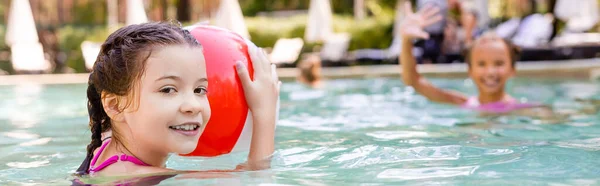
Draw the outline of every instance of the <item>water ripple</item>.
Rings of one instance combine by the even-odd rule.
[[[34,139],[39,137],[39,135],[37,134],[32,134],[28,132],[24,131],[14,131],[10,132],[7,132],[1,133],[5,136],[16,139]]]
[[[377,178],[388,179],[395,179],[408,180],[423,179],[440,178],[444,178],[462,176],[467,176],[473,174],[480,166],[464,166],[462,167],[438,167],[405,169],[387,169],[377,175]]]
[[[29,168],[33,168],[45,166],[48,166],[50,162],[49,160],[42,160],[42,161],[24,162],[10,162],[6,164],[7,166],[15,168],[25,168],[23,169]]]
[[[370,132],[365,135],[370,136],[378,139],[387,140],[403,139],[412,138],[423,138],[432,137],[429,133],[421,131],[378,131],[374,132]]]
[[[600,150],[600,138],[591,138],[593,139],[578,140],[564,141],[560,141],[553,143],[560,147],[569,148],[573,148],[587,150],[596,151]]]
[[[443,161],[456,160],[460,158],[460,151],[461,147],[457,145],[442,146],[434,147],[420,147],[406,148],[384,147],[380,147],[372,145],[367,145],[355,149],[350,152],[332,158],[332,161],[342,163],[345,168],[352,168],[376,165],[381,164],[390,164],[402,162],[409,162],[414,163],[420,161]]]
[[[48,137],[49,138],[43,138],[39,139],[26,142],[20,143],[19,146],[33,146],[44,145],[51,141],[53,139]]]

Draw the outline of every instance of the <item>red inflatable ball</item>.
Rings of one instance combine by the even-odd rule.
[[[252,120],[240,80],[235,69],[235,62],[240,61],[245,62],[252,79],[254,72],[251,59],[248,53],[248,45],[246,40],[237,34],[227,30],[212,26],[202,25],[185,28],[202,44],[204,57],[206,61],[206,68],[210,89],[208,93],[208,98],[212,114],[208,123],[200,137],[196,149],[191,153],[183,156],[203,156],[208,157],[226,154],[237,151],[245,151],[249,150],[250,142],[252,131]]]

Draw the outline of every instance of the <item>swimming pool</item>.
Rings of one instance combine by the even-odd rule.
[[[600,184],[600,119],[598,114],[571,114],[568,121],[549,125],[538,119],[520,116],[482,117],[475,113],[450,106],[435,104],[416,94],[413,89],[404,86],[398,78],[371,78],[367,79],[340,79],[327,81],[323,90],[312,90],[291,81],[282,85],[280,118],[276,134],[276,154],[270,170],[229,174],[224,178],[188,179],[181,175],[165,180],[161,184],[195,185],[199,183],[231,185],[267,183],[301,185],[379,185],[402,184],[430,185],[434,184],[453,185],[526,185],[542,183],[557,183],[579,185]],[[71,85],[34,85],[0,86],[0,185],[70,184],[73,178],[69,175],[78,167],[85,155],[85,147],[89,142],[84,84]],[[560,111],[577,110],[590,107],[589,104],[578,102],[574,98],[594,99],[600,97],[600,83],[586,81],[518,78],[510,82],[508,91],[522,101],[538,101],[552,105]],[[211,159],[194,159],[172,156],[167,164],[171,168],[189,170],[231,169],[245,160],[245,154],[239,153]],[[477,92],[471,80],[433,78],[433,82],[441,87],[454,89],[471,94]]]

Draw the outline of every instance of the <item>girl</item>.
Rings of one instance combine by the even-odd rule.
[[[147,23],[124,27],[111,34],[103,45],[90,75],[87,93],[92,141],[88,146],[86,159],[78,169],[77,173],[106,176],[132,175],[175,172],[164,166],[170,153],[186,154],[193,151],[211,115],[207,94],[211,87],[207,83],[206,68],[201,46],[188,31],[169,23]],[[253,131],[248,161],[242,168],[251,170],[268,168],[270,162],[268,158],[274,151],[274,127],[276,119],[276,105],[280,83],[272,72],[266,55],[253,45],[248,47],[255,71],[254,80],[250,79],[247,69],[240,61],[235,67],[241,80],[248,105],[253,117]],[[101,136],[109,131],[112,133],[110,138],[102,140]]]
[[[413,46],[411,42],[415,39],[425,39],[429,38],[429,34],[423,30],[425,27],[439,21],[442,17],[438,15],[439,9],[429,6],[414,14],[409,2],[404,6],[407,14],[400,27],[401,36],[403,42],[400,60],[402,71],[402,78],[405,84],[412,87],[419,93],[433,101],[473,108],[483,109],[484,111],[499,112],[503,112],[528,107],[532,107],[534,105],[519,104],[515,99],[505,92],[505,85],[507,80],[515,75],[515,63],[517,59],[518,52],[518,48],[506,41],[492,34],[485,34],[472,43],[472,47],[466,56],[466,60],[468,65],[468,74],[475,83],[479,91],[479,96],[469,98],[457,92],[439,89],[433,85],[424,78],[420,76],[416,69],[415,59],[412,53]]]

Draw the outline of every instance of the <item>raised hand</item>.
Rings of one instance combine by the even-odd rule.
[[[429,34],[423,30],[424,28],[441,20],[442,20],[442,16],[437,13],[441,12],[439,7],[435,7],[430,4],[427,5],[422,9],[415,13],[413,12],[412,7],[410,1],[405,1],[404,8],[405,16],[400,26],[400,33],[403,38],[408,40],[417,39],[429,39]]]

